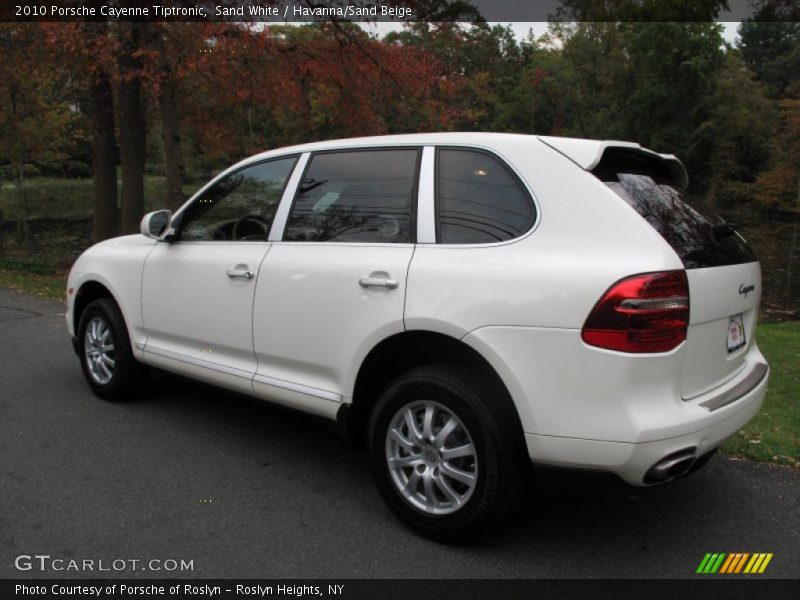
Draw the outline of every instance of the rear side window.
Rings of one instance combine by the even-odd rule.
[[[298,190],[287,224],[284,239],[288,241],[319,241],[375,243],[412,242],[412,214],[416,196],[416,182],[420,151],[415,148],[321,153],[313,156]]]
[[[666,167],[658,161],[635,152],[611,149],[606,151],[601,161],[593,172],[642,216],[670,245],[677,253],[687,269],[711,267],[747,263],[757,260],[749,245],[735,230],[720,217],[707,210],[700,201],[673,185]]]
[[[438,149],[436,189],[438,241],[445,244],[470,244],[500,242],[518,237],[532,228],[537,214],[532,199],[519,180],[501,161],[486,152],[468,149],[443,149]]]

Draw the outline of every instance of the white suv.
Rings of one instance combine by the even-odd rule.
[[[111,400],[129,397],[149,365],[337,421],[353,439],[367,441],[378,487],[390,506],[417,529],[441,537],[459,536],[498,521],[518,505],[532,463],[607,471],[636,486],[664,482],[697,467],[757,413],[765,394],[769,369],[754,340],[761,285],[759,264],[744,239],[725,222],[704,212],[682,191],[688,180],[681,162],[630,143],[484,133],[444,133],[328,141],[265,152],[223,171],[173,215],[163,210],[144,216],[141,235],[126,236],[94,245],[77,260],[69,276],[67,322],[88,383],[99,396]]]

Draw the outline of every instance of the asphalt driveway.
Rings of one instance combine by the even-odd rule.
[[[192,559],[194,571],[172,574],[188,577],[334,578],[338,577],[457,578],[512,577],[690,577],[706,552],[772,552],[774,556],[764,576],[800,578],[800,472],[718,456],[707,467],[689,477],[660,488],[588,494],[531,495],[529,509],[506,528],[461,547],[447,547],[421,538],[405,529],[385,507],[372,484],[364,455],[350,451],[326,426],[301,415],[164,375],[153,376],[146,396],[133,403],[111,404],[94,397],[84,382],[66,332],[63,305],[0,289],[0,577],[88,576],[93,573],[15,570],[15,556],[41,554],[77,560]],[[156,577],[165,573],[126,571],[118,575]]]

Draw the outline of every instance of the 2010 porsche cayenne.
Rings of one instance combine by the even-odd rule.
[[[161,210],[144,217],[141,233],[96,244],[78,259],[69,275],[67,322],[89,386],[100,396],[113,401],[131,396],[148,365],[337,421],[354,439],[365,439],[378,488],[393,510],[418,530],[441,537],[461,536],[499,521],[518,505],[532,463],[607,471],[636,486],[666,482],[698,466],[757,413],[766,390],[769,369],[754,340],[761,287],[759,263],[745,240],[726,222],[710,214],[685,193],[687,174],[679,160],[630,143],[505,134],[449,133],[392,136],[330,141],[274,150],[247,159],[218,175],[174,214]]]

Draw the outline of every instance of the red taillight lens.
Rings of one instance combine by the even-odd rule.
[[[670,271],[637,275],[626,278],[614,284],[597,303],[584,324],[581,338],[588,344],[607,349],[633,353],[664,352],[671,350],[685,340],[689,319],[689,304],[688,283],[685,271]]]

